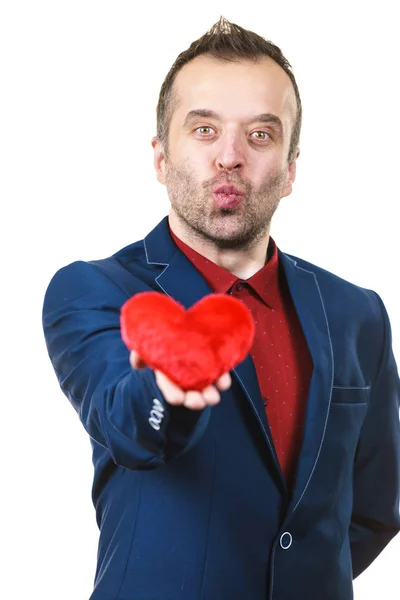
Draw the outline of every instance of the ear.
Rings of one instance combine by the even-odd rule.
[[[282,197],[286,197],[289,196],[292,192],[293,183],[294,183],[296,177],[297,157],[298,159],[300,153],[299,149],[298,149],[294,158],[289,164],[288,167],[288,178]]]
[[[151,142],[154,152],[154,167],[156,171],[158,181],[165,185],[165,157],[163,147],[158,137],[153,137]]]

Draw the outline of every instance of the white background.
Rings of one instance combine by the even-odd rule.
[[[220,0],[211,2],[55,1],[24,2],[5,0],[0,8],[0,117],[2,322],[1,495],[1,560],[0,597],[6,599],[87,600],[92,588],[98,535],[90,496],[92,473],[90,442],[74,411],[60,391],[47,356],[41,329],[41,310],[44,291],[54,271],[73,260],[102,258],[145,235],[169,211],[165,189],[156,182],[152,164],[151,136],[155,133],[155,110],[159,88],[176,55],[207,30],[221,15],[278,43],[294,67],[304,106],[304,124],[295,193],[283,200],[270,230],[281,250],[303,257],[357,284],[379,292],[391,317],[395,355],[400,360],[398,177],[400,123],[398,18],[395,0],[330,2],[288,0],[284,2]],[[355,600],[399,598],[400,535],[355,583]]]

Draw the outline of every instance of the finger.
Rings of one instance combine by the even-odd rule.
[[[144,362],[139,356],[136,351],[132,350],[130,353],[130,357],[129,360],[132,367],[132,368],[136,369],[140,369],[145,367],[146,365]]]
[[[187,408],[194,410],[198,410],[203,409],[206,405],[205,401],[201,393],[196,391],[188,391],[185,398],[184,405]]]
[[[185,399],[185,392],[175,384],[166,376],[160,371],[155,371],[155,375],[157,384],[163,394],[166,401],[170,404],[175,405],[179,405],[184,403]]]
[[[229,371],[218,378],[215,384],[217,388],[221,391],[225,391],[231,387],[232,381]]]
[[[204,400],[207,405],[216,405],[220,400],[220,395],[218,391],[215,386],[208,386],[207,388],[203,389],[202,394]]]

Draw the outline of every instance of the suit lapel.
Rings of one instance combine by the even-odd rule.
[[[146,255],[146,259],[149,265],[158,265],[165,268],[158,272],[155,281],[156,285],[166,294],[183,305],[187,309],[204,296],[211,293],[211,290],[201,275],[182,252],[177,248],[169,232],[168,221],[166,217],[144,240],[144,244]]]
[[[155,281],[161,291],[179,302],[187,309],[204,296],[212,292],[200,273],[176,246],[170,236],[167,219],[164,219],[144,240],[147,262],[151,264],[156,264],[165,268],[156,276]],[[245,394],[254,411],[258,422],[264,433],[268,447],[273,457],[277,471],[280,475],[283,485],[284,485],[282,473],[277,459],[265,413],[265,410],[258,383],[256,370],[249,354],[232,372]]]
[[[291,505],[294,509],[305,492],[315,468],[320,452],[325,433],[330,406],[333,380],[333,352],[328,322],[321,292],[314,272],[310,271],[299,266],[295,260],[279,251],[279,259],[284,269],[289,288],[312,358],[314,365],[309,391],[304,428],[303,441],[297,468]]]

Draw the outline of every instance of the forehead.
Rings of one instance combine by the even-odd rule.
[[[287,73],[274,61],[268,57],[263,57],[256,62],[245,60],[238,62],[232,62],[222,61],[206,55],[201,55],[185,65],[178,73],[175,79],[173,89],[176,102],[175,117],[179,123],[189,111],[199,109],[208,109],[213,110],[228,120],[248,120],[251,116],[267,112],[278,115],[289,129],[296,113],[296,100],[293,85]]]

